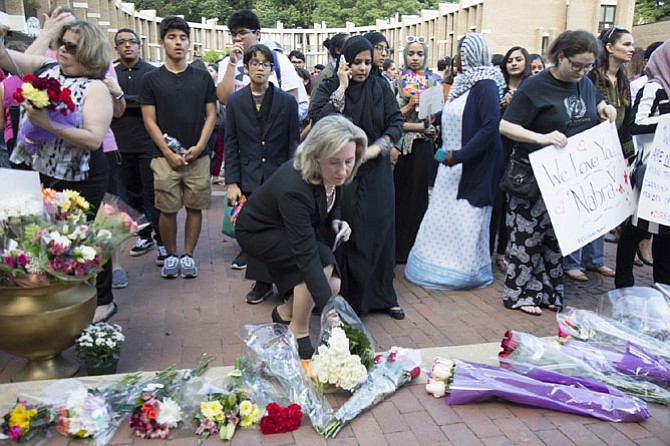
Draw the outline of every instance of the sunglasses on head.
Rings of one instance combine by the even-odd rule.
[[[77,48],[78,48],[77,44],[71,42],[65,41],[62,37],[60,38],[59,38],[57,43],[58,43],[59,48],[64,46],[65,47],[65,51],[70,54],[76,54]]]
[[[418,36],[408,35],[406,38],[406,42],[409,43],[417,42],[421,44],[422,44],[426,43],[427,39],[423,36]]]
[[[622,31],[624,28],[614,25],[616,26],[612,26],[606,34],[605,37],[605,42],[608,43],[616,31]]]

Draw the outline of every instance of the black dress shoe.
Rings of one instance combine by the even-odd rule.
[[[314,349],[311,343],[309,336],[305,336],[296,340],[298,345],[298,351],[300,359],[308,360],[311,359],[314,354]]]
[[[279,314],[278,311],[278,306],[277,306],[273,308],[272,315],[271,314],[272,320],[273,322],[278,324],[289,325],[290,321],[283,320]]]
[[[390,317],[397,320],[401,320],[405,318],[405,314],[402,308],[398,306],[394,307],[390,307],[387,311]]]

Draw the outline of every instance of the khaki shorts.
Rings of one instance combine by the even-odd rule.
[[[155,207],[164,213],[176,213],[184,206],[189,209],[204,210],[209,208],[211,201],[210,160],[206,155],[176,170],[172,169],[166,159],[162,157],[154,158],[151,162],[151,167],[154,173]]]

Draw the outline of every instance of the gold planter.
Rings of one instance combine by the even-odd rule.
[[[73,345],[75,340],[92,321],[96,305],[96,291],[93,286],[86,284],[76,285],[53,285],[35,288],[0,288],[0,349],[12,355],[24,357],[29,361],[22,370],[11,377],[12,381],[21,381],[65,378],[70,377],[77,373],[80,365],[64,359],[60,353]]]

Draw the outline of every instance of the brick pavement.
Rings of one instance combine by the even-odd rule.
[[[216,356],[215,366],[232,365],[241,348],[241,342],[236,333],[243,323],[270,323],[270,311],[277,302],[266,302],[253,306],[245,303],[244,296],[252,283],[243,279],[243,273],[229,268],[238,250],[237,242],[219,234],[223,207],[223,191],[217,187],[213,207],[204,214],[202,233],[195,256],[200,268],[200,277],[192,280],[177,279],[169,281],[160,278],[153,254],[132,258],[124,253],[122,262],[128,273],[130,285],[126,289],[114,291],[119,311],[112,321],[123,326],[127,339],[119,366],[120,373],[141,369],[146,371],[162,369],[173,363],[182,368],[188,367],[204,352]],[[232,445],[389,445],[404,444],[515,445],[670,445],[670,408],[650,403],[651,418],[643,423],[629,424],[606,423],[589,418],[498,403],[450,407],[426,395],[422,385],[416,384],[404,389],[366,414],[359,416],[333,440],[325,441],[314,432],[306,421],[295,433],[263,437],[258,431],[239,431],[233,439]],[[404,321],[396,321],[383,314],[366,315],[363,320],[372,335],[378,351],[397,345],[415,348],[462,346],[499,342],[505,330],[511,328],[541,336],[553,336],[556,332],[555,314],[546,310],[540,318],[504,309],[501,301],[502,275],[496,272],[496,282],[486,289],[460,292],[425,290],[406,281],[403,277],[401,265],[396,270],[396,289],[407,316]],[[613,281],[588,272],[590,282],[579,284],[566,280],[566,305],[595,310],[600,295],[613,288]],[[23,360],[0,352],[0,383],[9,383],[9,377],[23,366]],[[142,444],[146,442],[132,439],[125,423],[112,440],[112,444]],[[651,267],[635,268],[638,285],[652,285]],[[170,445],[195,444],[195,439],[180,432]],[[606,255],[609,265],[614,266],[614,245],[606,244]],[[328,395],[331,404],[337,406],[344,401],[343,395]],[[54,438],[48,444],[66,444],[68,439]],[[314,318],[312,336],[318,336],[318,319]],[[65,356],[73,357],[70,350]]]

